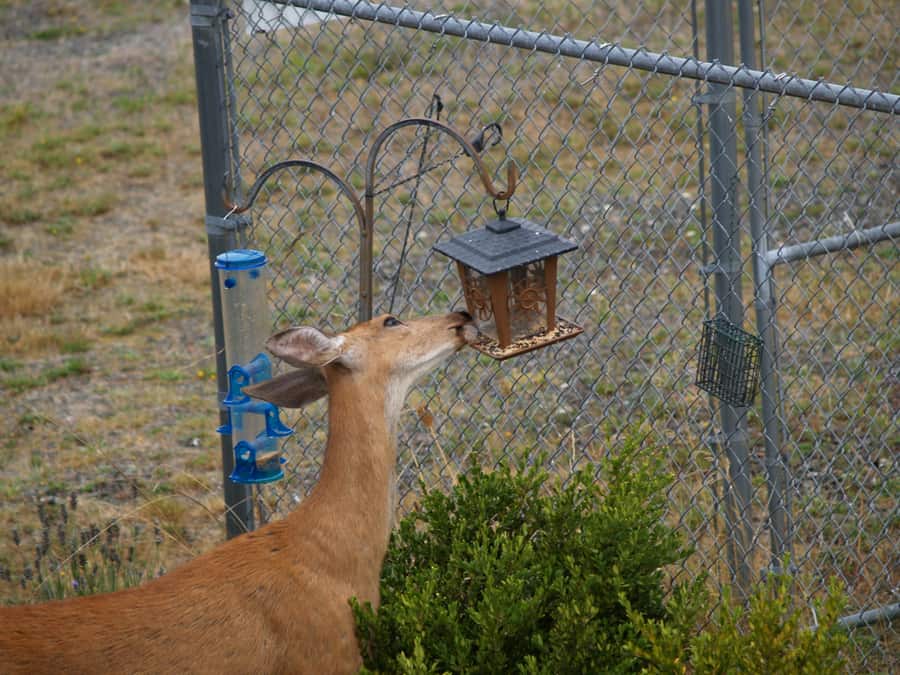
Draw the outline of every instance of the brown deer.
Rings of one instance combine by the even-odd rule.
[[[463,312],[403,322],[391,316],[380,316],[332,338],[313,328],[293,328],[277,333],[266,342],[268,350],[297,369],[245,390],[252,395],[286,407],[299,407],[328,394],[328,439],[318,485],[288,517],[231,540],[158,579],[125,591],[38,604],[0,608],[0,673],[18,673],[355,673],[361,664],[349,598],[378,605],[380,573],[392,526],[397,422],[410,386],[477,336],[470,316]]]

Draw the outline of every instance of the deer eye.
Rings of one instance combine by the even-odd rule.
[[[399,320],[392,316],[388,316],[383,323],[384,327],[395,327],[403,324]]]

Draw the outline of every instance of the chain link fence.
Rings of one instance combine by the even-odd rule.
[[[323,0],[278,3],[244,0],[215,15],[224,28],[220,107],[227,112],[230,167],[226,181],[235,194],[273,162],[295,157],[315,159],[347,178],[361,194],[366,160],[377,133],[400,118],[437,113],[433,96],[440,96],[442,119],[470,138],[488,123],[500,123],[504,141],[483,154],[497,176],[513,161],[522,177],[509,209],[579,243],[579,251],[560,258],[559,314],[585,327],[581,337],[500,364],[469,350],[413,391],[401,429],[398,471],[402,510],[415,503],[418,483],[448,486],[473,456],[486,465],[508,457],[546,453],[549,468],[563,473],[615,450],[620,437],[636,433],[668,451],[676,480],[670,492],[671,518],[698,549],[683,574],[709,572],[715,581],[740,587],[790,557],[802,603],[819,594],[833,574],[847,586],[853,613],[876,609],[874,624],[849,616],[859,670],[891,669],[900,642],[894,616],[900,601],[900,522],[897,515],[900,384],[897,121],[898,87],[897,6],[851,0],[754,3],[692,3],[543,0],[406,7]],[[420,315],[464,306],[455,272],[431,245],[482,224],[494,214],[469,160],[447,138],[412,128],[392,136],[377,164],[373,311]],[[301,322],[339,331],[357,320],[360,236],[351,205],[316,175],[284,172],[267,184],[241,237],[269,256],[274,327]],[[693,385],[703,323],[719,315],[763,338],[763,391],[749,408],[725,405]],[[285,446],[290,477],[259,495],[268,511],[288,510],[316,481],[326,430],[324,405],[319,402],[292,419],[297,433]]]

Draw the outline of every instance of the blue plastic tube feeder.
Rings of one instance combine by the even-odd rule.
[[[219,276],[219,286],[224,326],[226,361],[228,365],[228,391],[222,401],[229,414],[229,422],[217,429],[219,433],[231,435],[235,456],[234,467],[229,477],[235,483],[265,483],[277,480],[284,476],[282,465],[286,463],[279,450],[279,439],[294,433],[281,421],[278,408],[270,403],[254,400],[242,392],[244,387],[270,379],[272,375],[270,359],[258,350],[268,336],[269,324],[265,274],[267,260],[263,252],[247,249],[236,249],[219,255],[215,263]]]

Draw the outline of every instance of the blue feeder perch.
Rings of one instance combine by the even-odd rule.
[[[281,421],[278,408],[270,403],[253,400],[242,391],[244,387],[271,379],[271,362],[265,354],[257,351],[266,339],[269,325],[266,313],[267,304],[264,272],[267,262],[265,255],[257,250],[237,249],[219,255],[214,263],[219,273],[219,285],[225,334],[226,359],[229,365],[228,378],[228,391],[222,402],[230,414],[228,423],[218,428],[219,433],[231,435],[235,454],[234,467],[229,477],[235,483],[266,483],[281,479],[284,474],[282,466],[285,462],[279,451],[279,439],[294,432]]]

